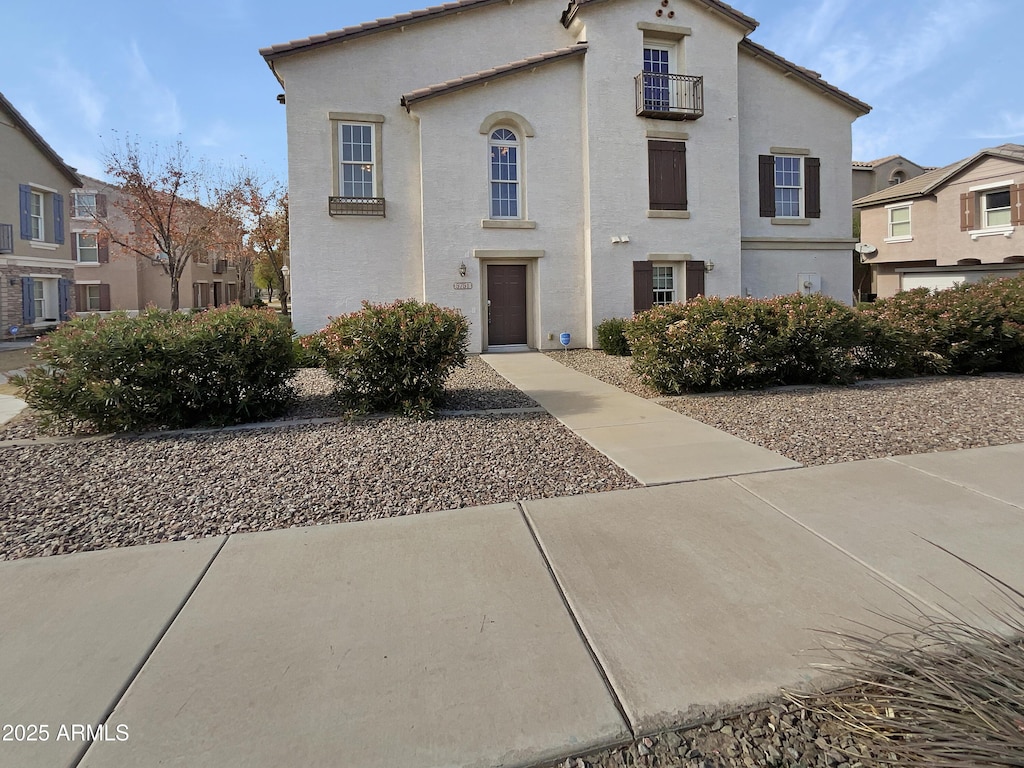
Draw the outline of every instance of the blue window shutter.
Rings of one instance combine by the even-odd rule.
[[[23,276],[22,281],[23,322],[26,326],[35,322],[35,311],[33,285],[33,279]]]
[[[28,240],[32,239],[30,210],[31,206],[31,191],[29,185],[19,184],[20,210],[20,235],[21,239]]]
[[[70,319],[69,313],[70,295],[70,288],[72,281],[65,278],[61,278],[58,283],[59,314],[58,316],[61,321],[66,321]]]
[[[54,193],[53,198],[54,228],[54,242],[62,245],[65,241],[64,224],[64,199],[62,195]]]

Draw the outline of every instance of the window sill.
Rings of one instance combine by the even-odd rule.
[[[647,211],[647,218],[659,218],[682,219],[689,219],[691,215],[689,211],[685,210],[665,210],[651,209]]]
[[[1005,226],[990,227],[977,230],[969,230],[968,233],[972,240],[976,240],[981,237],[1001,235],[1007,238],[1011,237],[1015,228],[1013,225],[1003,225]]]
[[[892,237],[884,238],[882,242],[889,243],[896,243],[913,242],[913,236],[898,236],[896,237]]]
[[[100,266],[100,262],[88,262],[76,261],[74,266],[96,267]]]
[[[30,241],[30,247],[36,249],[47,250],[52,251],[56,250],[60,247],[58,244],[41,241]]]
[[[769,222],[773,225],[806,226],[810,226],[811,220],[807,218],[789,217],[773,217]]]
[[[483,219],[480,226],[485,229],[536,229],[536,221],[516,219]]]

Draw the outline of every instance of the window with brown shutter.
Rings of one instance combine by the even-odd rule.
[[[685,300],[688,301],[698,296],[703,296],[705,293],[705,261],[684,261],[685,269]]]
[[[653,266],[651,262],[645,261],[634,261],[633,266],[634,314],[650,309],[653,305]]]
[[[774,184],[775,164],[775,158],[771,155],[759,155],[759,199],[760,217],[775,217],[775,188]]]
[[[97,236],[98,263],[109,263],[110,259],[109,252],[109,233],[105,232],[100,232]]]
[[[1011,225],[1018,226],[1024,225],[1024,184],[1017,184],[1011,187]]]
[[[687,210],[685,143],[681,142],[650,140],[648,144],[649,166],[649,182],[650,210]]]
[[[821,218],[821,206],[820,159],[815,157],[806,157],[804,161],[805,177],[805,208],[804,217],[809,218]]]
[[[111,307],[110,284],[99,284],[99,311],[111,311]]]
[[[967,231],[975,228],[976,208],[976,196],[972,193],[962,193],[960,196],[960,227],[961,231]]]

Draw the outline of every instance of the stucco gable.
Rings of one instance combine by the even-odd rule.
[[[754,30],[759,24],[756,20],[739,11],[721,0],[691,0],[720,14],[750,32]],[[563,26],[568,27],[581,7],[599,2],[604,2],[608,0],[570,0],[569,5],[563,13],[561,19]]]
[[[21,131],[39,150],[42,155],[62,174],[69,180],[74,187],[81,187],[82,181],[73,167],[67,165],[64,161],[20,113],[2,93],[0,93],[0,107],[10,118],[15,128]]]
[[[587,43],[580,43],[575,45],[534,56],[437,84],[418,89],[403,95],[400,102],[408,111],[414,103],[485,83],[523,71],[541,66],[570,57],[582,55],[587,51]]]
[[[871,194],[854,201],[853,206],[859,208],[866,208],[887,203],[932,195],[961,173],[966,171],[987,157],[996,157],[1024,164],[1024,145],[1012,144],[1006,144],[996,147],[984,149],[969,157],[940,168],[932,170],[905,182]]]
[[[794,76],[800,81],[853,111],[856,115],[861,116],[865,115],[871,111],[871,106],[824,80],[820,74],[791,62],[767,48],[744,37],[739,43],[739,50],[756,59],[762,60],[788,76]]]

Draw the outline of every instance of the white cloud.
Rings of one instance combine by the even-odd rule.
[[[211,147],[220,147],[233,141],[237,136],[237,131],[222,119],[218,118],[204,131],[198,135],[197,141],[200,146]]]
[[[138,48],[138,44],[133,40],[130,47],[128,66],[131,79],[131,92],[136,101],[133,109],[140,114],[157,132],[167,135],[176,135],[182,131],[184,122],[176,95],[171,89],[158,82],[151,72]]]
[[[53,65],[46,71],[46,76],[53,86],[70,102],[69,106],[73,111],[77,121],[81,122],[90,132],[98,132],[102,125],[106,108],[107,100],[102,91],[84,71],[75,67],[61,54],[52,59]]]
[[[1024,113],[1015,114],[1005,111],[1000,113],[996,122],[989,127],[971,133],[972,138],[1003,140],[1024,137]]]

